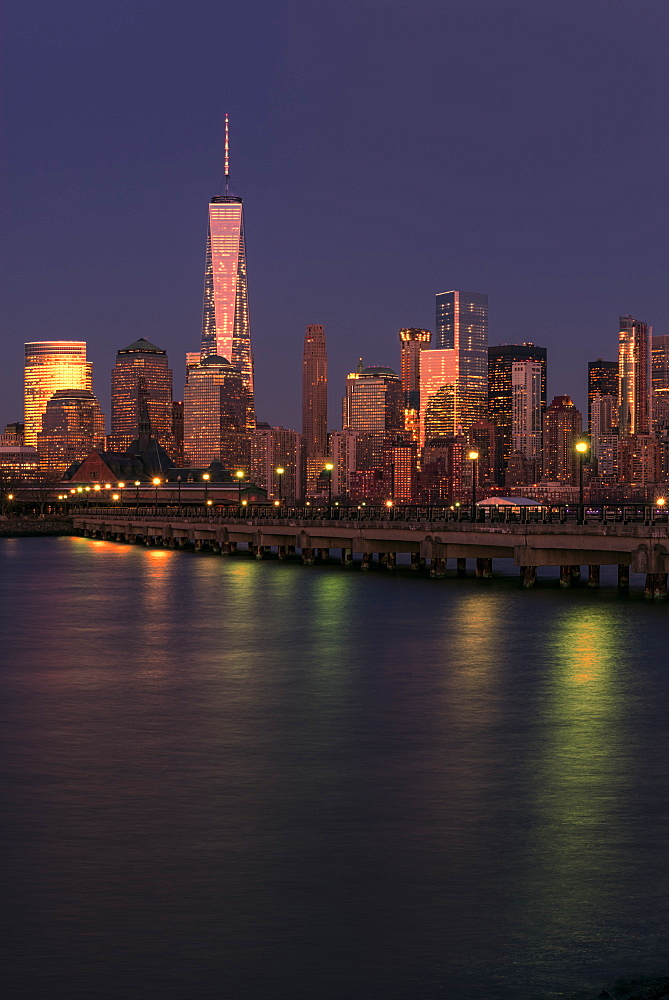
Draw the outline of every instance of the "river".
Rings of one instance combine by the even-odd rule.
[[[593,997],[616,977],[669,970],[669,605],[617,597],[615,586],[564,592],[548,581],[524,592],[514,575],[486,581],[429,578],[250,558],[244,553],[228,558],[74,538],[0,540],[0,628],[3,820],[0,847],[6,868],[3,978],[12,999],[56,997],[277,1000],[556,1000],[581,990]]]

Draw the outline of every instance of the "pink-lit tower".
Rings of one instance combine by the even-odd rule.
[[[302,371],[302,431],[305,449],[306,494],[311,496],[316,490],[317,482],[328,460],[327,419],[328,369],[326,340],[323,326],[318,324],[307,325],[304,340]]]
[[[243,211],[242,199],[230,193],[229,148],[229,118],[225,115],[224,195],[213,196],[209,204],[209,221],[206,256],[201,356],[202,360],[215,355],[226,359],[239,370],[247,396],[246,417],[246,429],[251,432],[255,427],[253,360],[249,317]]]

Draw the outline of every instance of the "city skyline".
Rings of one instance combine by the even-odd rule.
[[[20,416],[21,343],[38,339],[86,339],[95,369],[95,392],[109,414],[104,374],[112,347],[144,337],[164,347],[174,362],[176,386],[182,384],[183,344],[199,347],[202,298],[203,207],[222,180],[223,114],[228,109],[234,124],[234,187],[244,200],[259,419],[299,428],[299,402],[275,391],[295,372],[305,324],[322,322],[330,334],[330,410],[335,414],[340,384],[363,347],[367,363],[398,366],[391,342],[400,326],[433,329],[433,294],[441,288],[482,288],[490,297],[490,344],[532,341],[546,345],[552,358],[549,394],[569,393],[585,413],[587,360],[609,356],[610,330],[618,315],[642,316],[659,336],[669,329],[669,310],[663,286],[667,249],[657,205],[663,204],[664,133],[660,111],[667,85],[657,32],[651,31],[648,13],[608,10],[605,22],[595,4],[583,3],[573,20],[556,4],[516,4],[510,13],[420,2],[411,12],[389,8],[374,58],[378,95],[365,85],[367,44],[376,36],[377,20],[371,4],[345,5],[335,18],[299,2],[282,12],[262,4],[264,18],[235,10],[229,28],[239,37],[254,37],[253,50],[231,48],[224,80],[216,73],[209,5],[197,5],[185,25],[163,16],[156,45],[156,20],[140,2],[126,32],[127,10],[102,13],[75,2],[58,18],[39,2],[36,16],[46,25],[34,71],[26,81],[20,69],[30,55],[34,18],[13,9],[6,28],[15,40],[5,66],[13,99],[7,110],[6,237],[8,248],[3,328],[10,364],[0,378],[5,422]],[[647,152],[643,183],[626,169],[614,149],[621,133]],[[643,70],[624,82],[617,70],[630,44],[646,51]],[[452,157],[450,132],[434,132],[436,118],[446,118],[468,143],[466,155]],[[420,72],[400,79],[395,69],[414,51],[421,51]],[[286,43],[283,55],[268,61],[258,56],[279,32]],[[483,52],[475,78],[462,71],[473,43]],[[438,47],[446,29],[456,43],[446,68]],[[411,201],[409,212],[396,214],[398,177]],[[351,67],[344,81],[333,69],[343,57]],[[639,232],[633,248],[618,239],[623,231]],[[124,64],[123,79],[114,82],[106,67]],[[329,40],[324,48],[308,45],[312,31]],[[564,59],[579,70],[564,78]],[[39,295],[34,295],[34,270],[40,274]],[[179,45],[177,65],[166,55]]]

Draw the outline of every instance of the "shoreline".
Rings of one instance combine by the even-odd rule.
[[[72,520],[68,518],[47,518],[43,519],[14,518],[0,521],[0,538],[37,537],[53,537],[72,536],[76,534]]]

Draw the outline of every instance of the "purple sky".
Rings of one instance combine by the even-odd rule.
[[[3,232],[0,399],[0,422],[22,419],[22,365],[24,340],[85,338],[103,410],[109,415],[109,373],[117,349],[142,335],[167,349],[175,372],[175,398],[182,398],[184,351],[199,348],[208,198],[221,187],[223,114],[232,116],[232,185],[245,201],[250,299],[258,418],[300,429],[300,353],[306,323],[325,324],[330,358],[330,428],[339,427],[343,377],[361,354],[367,363],[398,365],[397,329],[408,324],[434,328],[434,293],[453,287],[489,293],[491,343],[531,340],[548,347],[549,395],[567,392],[584,406],[588,359],[616,356],[617,316],[629,312],[669,333],[666,200],[669,7],[664,0],[487,0],[302,0],[226,3],[219,0],[119,0],[103,5],[81,0],[8,4],[0,24],[3,70],[0,173]]]

